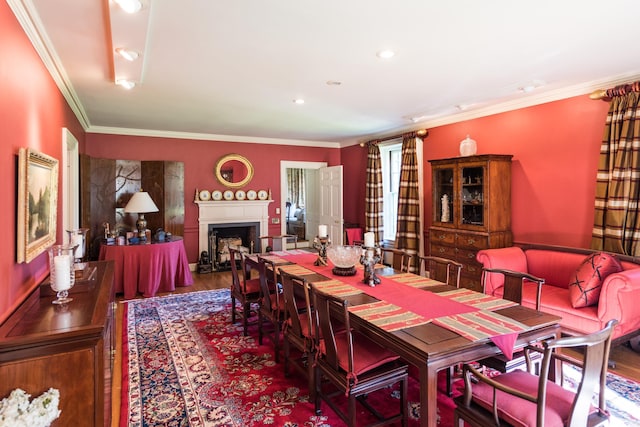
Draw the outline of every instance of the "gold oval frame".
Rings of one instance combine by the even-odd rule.
[[[216,164],[215,169],[215,175],[219,182],[225,186],[229,188],[238,188],[246,185],[250,182],[253,177],[254,171],[253,166],[249,160],[245,157],[238,154],[229,154],[220,158]],[[247,169],[247,174],[243,180],[236,182],[231,182],[225,179],[222,174],[222,169],[224,164],[229,161],[235,161],[241,162]]]

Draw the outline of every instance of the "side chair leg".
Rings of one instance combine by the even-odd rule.
[[[231,314],[232,312],[231,320],[232,324],[235,324],[236,320],[236,301],[235,297],[232,296],[231,301]]]

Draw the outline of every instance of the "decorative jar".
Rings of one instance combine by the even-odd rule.
[[[460,152],[461,156],[468,156],[475,155],[477,151],[477,144],[475,140],[471,139],[469,135],[467,135],[465,139],[460,142]]]

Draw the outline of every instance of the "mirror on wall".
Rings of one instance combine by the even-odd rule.
[[[215,173],[216,177],[220,183],[227,187],[236,188],[244,186],[250,182],[253,176],[254,170],[252,165],[248,159],[238,154],[228,154],[219,159],[215,167]]]

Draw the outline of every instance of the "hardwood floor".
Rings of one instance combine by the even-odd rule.
[[[114,364],[112,391],[112,427],[119,427],[121,393],[121,370],[123,310],[123,304],[119,303],[116,312],[116,356]],[[615,361],[616,365],[616,369],[609,369],[609,371],[631,379],[640,383],[640,354],[634,351],[626,345],[622,345],[612,349],[611,354],[611,360]],[[158,295],[166,295],[198,291],[220,289],[229,287],[231,282],[231,276],[230,272],[217,272],[208,274],[201,274],[193,273],[194,281],[194,285],[187,287],[178,287],[175,292],[160,294]],[[122,302],[122,295],[118,295],[118,302]]]

